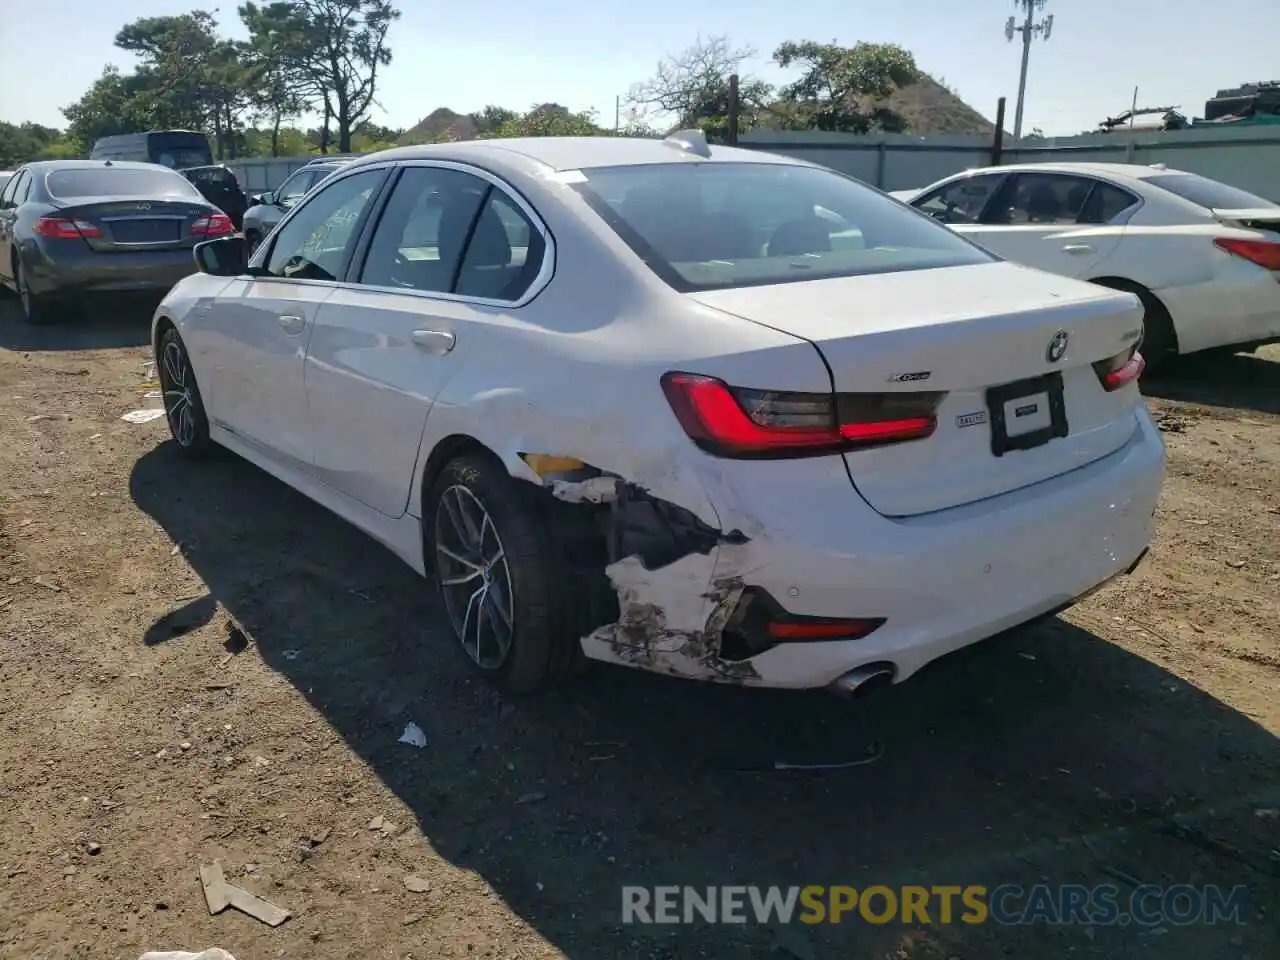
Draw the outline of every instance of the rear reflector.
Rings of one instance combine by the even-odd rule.
[[[764,589],[755,585],[746,587],[726,623],[721,638],[721,659],[733,661],[744,660],[786,643],[813,643],[850,641],[864,638],[886,623],[885,618],[841,618],[817,617],[794,614],[786,610]]]
[[[42,217],[35,221],[33,228],[38,235],[46,238],[67,239],[78,239],[102,236],[100,229],[93,224],[82,220],[54,217]]]
[[[1280,271],[1280,242],[1232,238],[1215,238],[1214,244],[1227,252],[1270,270]]]
[[[919,439],[930,436],[936,427],[936,410],[942,393],[840,394],[788,392],[732,387],[717,378],[673,371],[661,377],[662,389],[681,427],[698,446],[714,455],[731,458],[752,458],[808,456]]]
[[[1093,367],[1105,391],[1112,392],[1139,378],[1145,368],[1145,360],[1135,346],[1104,360],[1095,362]]]
[[[191,233],[196,236],[203,236],[208,237],[224,235],[234,232],[234,227],[229,217],[224,214],[219,213],[196,219],[191,226]]]

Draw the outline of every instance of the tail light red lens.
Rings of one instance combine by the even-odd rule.
[[[925,438],[936,429],[936,409],[942,393],[856,394],[801,393],[733,387],[718,379],[697,374],[673,372],[662,377],[662,389],[676,417],[687,435],[701,448],[714,455],[731,458],[790,457],[816,455]]]
[[[1269,270],[1280,271],[1280,242],[1233,238],[1216,238],[1213,243],[1224,251],[1247,260]]]
[[[33,226],[34,231],[40,236],[52,239],[71,239],[94,238],[102,236],[100,229],[95,225],[86,221],[67,218],[51,217],[43,217],[36,220]]]
[[[229,217],[224,214],[219,213],[200,218],[194,221],[191,226],[192,235],[210,237],[234,233],[234,227]]]
[[[1112,392],[1138,379],[1145,368],[1145,362],[1136,345],[1105,360],[1094,362],[1093,367],[1105,391]]]

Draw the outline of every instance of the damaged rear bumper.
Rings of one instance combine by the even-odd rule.
[[[594,630],[583,639],[583,651],[592,658],[697,679],[786,688],[823,688],[861,666],[891,665],[895,682],[904,680],[937,657],[1063,608],[1134,565],[1145,551],[1154,531],[1154,512],[1163,476],[1164,448],[1145,408],[1136,415],[1136,432],[1124,447],[1086,467],[1002,496],[919,517],[895,519],[881,517],[850,492],[847,477],[831,457],[806,461],[738,463],[707,488],[725,527],[741,534],[735,542],[721,542],[706,553],[691,553],[657,570],[647,570],[634,556],[610,565],[607,572],[618,594],[622,615],[618,622]],[[721,632],[746,587],[762,588],[794,614],[829,618],[884,617],[884,625],[857,640],[782,643],[747,659],[727,660],[721,654]]]

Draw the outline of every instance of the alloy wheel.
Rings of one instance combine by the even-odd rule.
[[[16,269],[15,283],[25,317],[31,317],[32,304],[30,291],[26,283],[25,278],[24,271],[20,263]]]
[[[162,383],[164,407],[173,437],[184,448],[192,446],[196,439],[197,433],[193,391],[194,379],[187,356],[179,340],[170,337],[165,343],[161,354],[160,375]]]
[[[464,651],[481,669],[494,670],[502,666],[510,650],[513,634],[513,596],[511,575],[502,542],[490,514],[472,492],[464,485],[453,485],[443,491],[436,510],[435,525],[436,568],[446,609]]]

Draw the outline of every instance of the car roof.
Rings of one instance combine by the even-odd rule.
[[[99,169],[109,168],[114,169],[140,169],[153,171],[158,169],[177,174],[177,172],[160,164],[136,161],[127,161],[107,159],[97,160],[60,160],[36,161],[27,165],[32,171],[52,172],[58,170]]]
[[[1019,163],[971,169],[963,172],[967,175],[982,173],[1032,171],[1044,172],[1090,174],[1101,177],[1141,180],[1156,176],[1172,175],[1176,176],[1191,175],[1184,171],[1168,168],[1162,165],[1151,165],[1111,162],[1064,162]]]
[[[681,148],[671,140],[627,137],[533,137],[476,140],[402,147],[367,155],[354,163],[440,159],[472,159],[511,163],[518,158],[560,171],[600,167],[671,163],[693,156],[692,152]],[[806,161],[764,152],[712,145],[702,162],[782,163],[791,165],[810,166]]]

